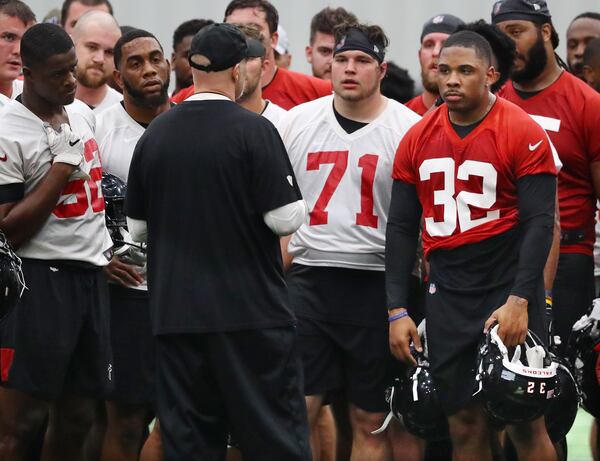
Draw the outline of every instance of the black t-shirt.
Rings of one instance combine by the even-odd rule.
[[[298,200],[301,196],[287,153],[277,131],[269,121],[227,100],[186,101],[155,119],[140,139],[134,152],[128,179],[127,210],[128,217],[148,221],[148,281],[154,334],[160,334],[242,330],[291,325],[295,320],[288,304],[278,237],[264,223],[262,214]]]

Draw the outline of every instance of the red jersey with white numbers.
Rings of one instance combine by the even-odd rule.
[[[402,140],[397,150],[393,173],[393,178],[415,185],[423,211],[423,243],[426,254],[437,249],[452,249],[465,245],[482,241],[510,230],[518,224],[517,180],[525,175],[548,174],[556,175],[556,170],[547,136],[541,128],[524,112],[513,104],[498,98],[492,109],[483,121],[462,140],[450,124],[447,105],[443,105],[414,126]]]
[[[535,95],[524,100],[515,90],[511,81],[507,83],[499,94],[503,97],[516,104],[532,116],[547,132],[558,153],[563,166],[558,177],[558,187],[561,227],[562,231],[583,235],[582,240],[571,244],[561,244],[561,252],[570,253],[580,253],[592,255],[595,237],[594,226],[594,217],[596,198],[593,188],[590,167],[591,162],[600,161],[600,95],[568,72],[563,72],[559,79],[547,88]]]
[[[422,94],[419,95],[406,102],[405,106],[422,116],[426,114],[429,109],[424,105]]]

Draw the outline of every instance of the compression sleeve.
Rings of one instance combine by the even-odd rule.
[[[386,270],[385,274],[388,309],[401,307],[408,310],[408,304],[411,276],[416,255],[422,210],[417,194],[415,186],[396,179],[393,184],[386,234],[386,251],[385,256]]]
[[[277,236],[286,236],[292,234],[301,226],[305,219],[307,214],[307,206],[304,200],[300,200],[288,204],[270,211],[264,214],[263,217],[265,223]]]
[[[531,303],[535,298],[535,292],[543,273],[544,268],[552,242],[557,181],[555,176],[547,174],[539,174],[535,175],[527,175],[519,179],[517,183],[519,218],[519,224],[521,231],[521,241],[517,273],[511,294],[527,299]]]
[[[127,217],[127,222],[128,230],[134,242],[147,242],[147,223],[145,220],[141,220]]]

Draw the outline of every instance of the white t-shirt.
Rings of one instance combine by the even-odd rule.
[[[69,260],[85,262],[102,267],[108,263],[106,252],[113,246],[105,225],[104,204],[101,188],[102,171],[99,151],[92,129],[87,118],[67,106],[66,108],[72,130],[81,136],[85,146],[85,160],[90,163],[90,180],[72,180],[65,187],[57,205],[44,224],[33,237],[17,250],[17,254],[22,257],[45,260]],[[0,187],[10,185],[23,184],[25,194],[29,193],[43,179],[50,168],[52,158],[42,120],[17,101],[11,101],[0,113],[0,151],[3,155],[0,162]]]
[[[261,115],[269,120],[273,125],[277,126],[282,117],[288,112],[281,107],[275,104],[268,100],[264,100],[266,104]]]
[[[12,100],[14,100],[17,96],[21,94],[23,89],[23,81],[18,79],[14,79],[16,80],[13,80],[12,89],[12,93],[10,98],[1,93],[0,94],[0,109]]]
[[[329,266],[384,271],[385,235],[388,211],[391,195],[393,162],[398,145],[409,128],[420,120],[419,116],[398,102],[388,99],[386,108],[373,122],[350,134],[346,133],[336,119],[333,109],[333,96],[327,96],[292,108],[282,119],[278,127],[287,150],[299,185],[310,212],[306,222],[292,237],[288,250],[296,263],[315,266]]]
[[[108,90],[103,100],[96,106],[95,106],[93,110],[96,115],[117,103],[119,103],[123,98],[122,94],[107,85]]]
[[[128,114],[120,102],[98,114],[97,120],[96,137],[102,155],[103,171],[114,175],[126,182],[128,177],[129,169],[135,147],[139,139],[146,130]],[[130,247],[123,253],[116,252],[124,262],[133,263],[140,267],[140,273],[145,281],[139,286],[132,286],[131,288],[142,290],[147,290],[146,271],[146,253],[135,247]]]

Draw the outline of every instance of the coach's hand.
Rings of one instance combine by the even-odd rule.
[[[395,320],[389,323],[389,343],[391,353],[398,359],[409,365],[417,366],[417,363],[410,350],[410,345],[412,340],[417,351],[421,352],[422,348],[419,335],[414,321],[408,316]],[[400,308],[389,311],[389,316],[397,314],[405,310]]]
[[[136,266],[125,263],[119,260],[118,256],[113,256],[109,264],[105,266],[104,270],[110,280],[119,284],[125,287],[133,287],[138,286],[144,281],[143,278],[136,269]]]
[[[528,330],[528,300],[512,295],[508,297],[505,304],[493,312],[489,319],[485,322],[484,333],[488,332],[495,322],[499,323],[498,333],[499,337],[507,347],[515,346],[525,342]]]

